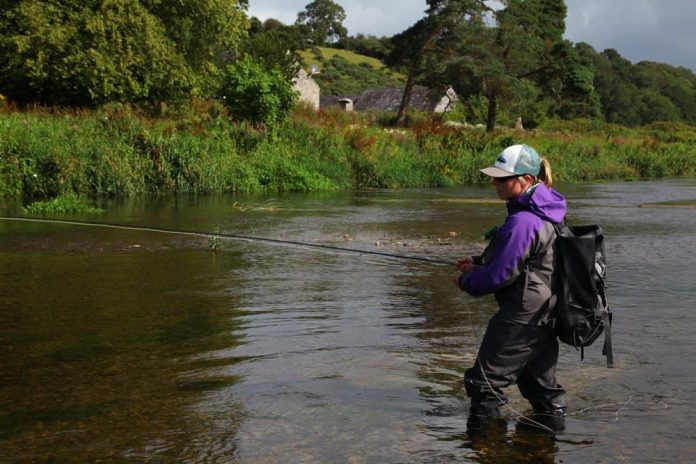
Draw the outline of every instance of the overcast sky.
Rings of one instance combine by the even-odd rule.
[[[587,42],[598,51],[613,47],[625,58],[635,63],[644,60],[662,62],[677,66],[685,66],[696,72],[696,0],[566,0],[568,15],[566,19],[566,38],[574,43]],[[351,36],[360,33],[382,36],[390,36],[402,31],[423,17],[426,4],[425,0],[333,0],[344,8],[347,17],[344,24]],[[312,0],[250,0],[249,15],[262,19],[275,18],[286,24],[294,23],[298,14]]]

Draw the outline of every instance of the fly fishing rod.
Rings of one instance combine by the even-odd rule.
[[[277,239],[229,233],[214,233],[190,230],[169,229],[156,227],[103,223],[83,221],[49,219],[6,217],[0,217],[0,220],[23,222],[47,223],[116,229],[190,236],[209,238],[223,238],[261,243],[296,246],[301,247],[353,253],[364,255],[375,255],[389,258],[415,261],[433,264],[453,266],[456,264],[452,261],[416,256],[406,255],[344,247],[291,240]]]

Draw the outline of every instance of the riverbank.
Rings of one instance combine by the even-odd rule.
[[[478,173],[478,168],[489,163],[502,148],[514,143],[526,143],[534,147],[551,162],[556,178],[570,182],[696,175],[696,127],[659,123],[638,130],[606,125],[596,127],[588,122],[565,123],[529,132],[504,131],[488,134],[476,128],[452,127],[424,118],[401,131],[380,125],[379,118],[330,110],[319,114],[300,109],[273,134],[242,124],[233,124],[212,108],[184,118],[150,119],[118,107],[95,112],[78,112],[66,114],[15,113],[0,115],[0,196],[47,198],[70,192],[80,195],[126,195],[163,192],[209,193],[220,192],[341,190],[351,188],[396,188],[452,186],[486,181]]]

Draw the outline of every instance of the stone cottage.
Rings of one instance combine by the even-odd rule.
[[[370,110],[391,111],[398,111],[403,96],[404,88],[387,88],[383,89],[370,89],[365,91],[360,95],[356,97],[342,97],[334,96],[321,98],[321,107],[336,105],[347,99],[352,100],[352,106],[355,111],[366,111]],[[442,113],[451,110],[458,99],[454,90],[450,87],[440,94],[432,95],[429,89],[424,86],[413,86],[409,107],[429,112]],[[340,105],[344,107],[350,106],[344,103]]]
[[[299,92],[299,101],[307,102],[309,104],[316,110],[318,110],[320,106],[320,87],[312,77],[301,67],[297,75],[293,80],[293,90]]]

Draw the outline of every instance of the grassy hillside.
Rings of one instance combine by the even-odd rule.
[[[322,95],[358,95],[370,88],[398,87],[404,85],[405,80],[404,76],[386,67],[380,60],[355,53],[351,51],[324,47],[314,47],[314,48],[300,52],[305,69],[309,69],[312,64],[316,64],[320,72],[314,77],[321,89]]]
[[[378,59],[359,54],[352,51],[326,47],[315,47],[312,49],[304,50],[299,53],[307,65],[309,65],[318,61],[327,61],[337,56],[341,57],[351,64],[361,65],[362,64],[367,64],[376,69],[386,69],[385,65]]]

